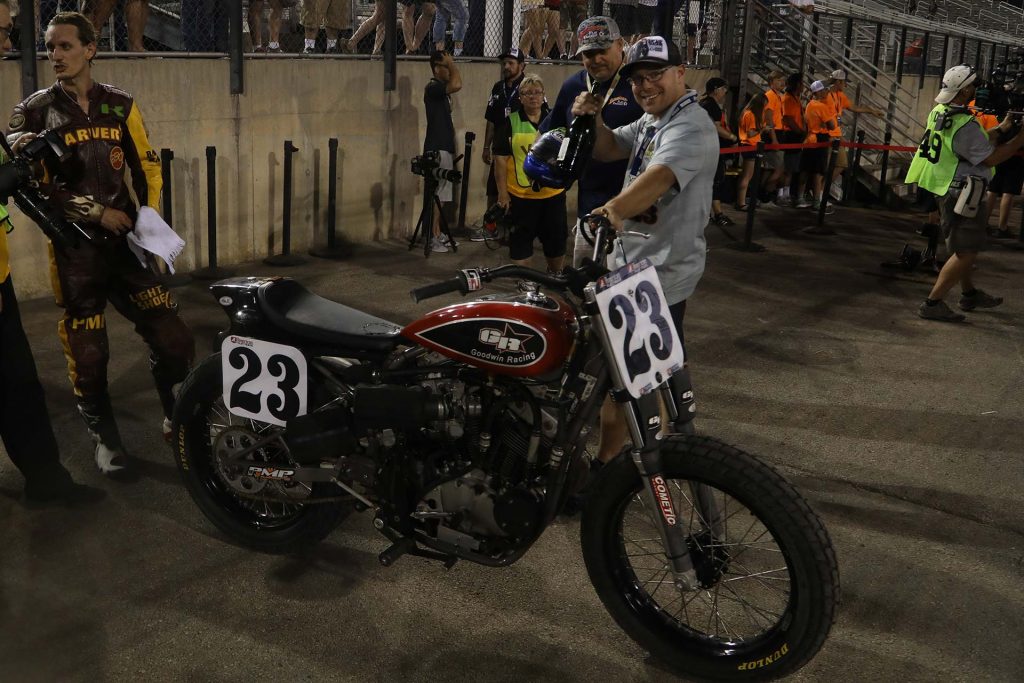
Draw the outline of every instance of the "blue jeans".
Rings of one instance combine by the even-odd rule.
[[[436,0],[436,10],[432,27],[432,36],[435,44],[441,42],[445,39],[445,31],[449,20],[453,25],[453,41],[461,44],[465,39],[469,15],[464,0]]]

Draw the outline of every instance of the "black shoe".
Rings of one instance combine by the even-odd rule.
[[[938,234],[939,226],[935,224],[929,223],[925,223],[920,226],[916,231],[916,233],[924,237],[930,237]]]
[[[66,482],[58,485],[46,484],[37,486],[27,482],[24,493],[24,499],[27,507],[36,508],[51,506],[65,506],[74,507],[94,504],[106,498],[107,494],[104,490],[75,482],[69,478]]]

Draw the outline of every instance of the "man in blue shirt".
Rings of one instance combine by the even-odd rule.
[[[624,61],[624,43],[616,22],[609,17],[598,16],[582,21],[577,32],[579,47],[576,54],[581,56],[584,69],[570,77],[563,84],[550,113],[541,124],[541,133],[556,128],[568,128],[573,119],[572,108],[576,97],[583,92],[589,92],[596,82],[595,94],[601,103],[601,116],[607,126],[615,128],[634,122],[643,115],[643,111],[637,103],[629,84],[619,73]],[[578,182],[577,215],[581,217],[605,203],[620,192],[626,172],[627,159],[608,162],[591,161]],[[577,248],[574,263],[578,265],[580,259],[588,250],[582,245],[582,238],[577,230]]]

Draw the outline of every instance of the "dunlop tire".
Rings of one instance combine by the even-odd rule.
[[[223,488],[212,469],[212,457],[203,428],[210,406],[222,395],[221,354],[216,352],[195,367],[182,385],[176,401],[173,421],[174,447],[177,467],[190,496],[210,522],[237,544],[262,552],[277,554],[291,554],[300,552],[319,543],[339,524],[349,510],[337,504],[305,505],[288,525],[261,528],[251,523],[232,503],[232,497]]]
[[[727,493],[751,510],[771,533],[787,558],[793,585],[789,605],[779,627],[729,653],[718,644],[671,626],[652,604],[645,602],[646,593],[634,583],[635,577],[622,551],[620,528],[627,504],[640,489],[641,478],[627,450],[604,467],[588,498],[581,520],[581,541],[584,560],[596,592],[616,622],[627,634],[657,659],[690,679],[739,681],[770,680],[789,675],[809,662],[824,644],[834,622],[840,599],[839,574],[835,552],[825,527],[796,489],[775,469],[751,455],[707,437],[678,435],[667,438],[662,445],[663,478],[702,482]]]

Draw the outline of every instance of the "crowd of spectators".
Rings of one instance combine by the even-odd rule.
[[[216,0],[185,0],[167,5],[156,0],[35,0],[37,49],[43,51],[42,28],[59,11],[82,11],[97,27],[100,51],[135,52],[152,51],[227,52],[229,45],[229,4]],[[381,54],[384,40],[385,2],[370,3],[368,15],[363,4],[346,0],[247,0],[243,8],[243,47],[247,52],[275,54]],[[500,32],[500,26],[485,23],[488,3],[465,0],[397,0],[398,54],[428,54],[435,50],[447,50],[455,57],[484,55],[485,32]],[[526,58],[540,60],[570,59],[578,50],[576,28],[588,14],[589,0],[520,0],[517,45]],[[698,51],[707,44],[714,19],[709,0],[700,0],[691,16],[681,0],[607,0],[607,13],[619,23],[627,46],[649,34],[663,35],[662,14],[669,4],[676,13],[684,12],[685,35],[681,37],[688,63],[696,63]],[[155,30],[157,19],[164,28]]]

